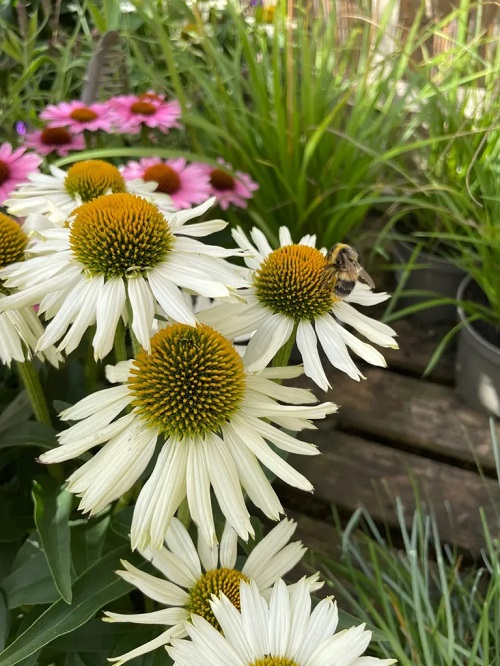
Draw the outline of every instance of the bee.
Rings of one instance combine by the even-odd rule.
[[[326,256],[327,266],[325,269],[325,278],[330,286],[334,295],[340,299],[344,299],[352,293],[358,278],[362,279],[372,288],[376,287],[372,279],[360,264],[358,260],[358,253],[349,245],[342,243],[336,243],[328,252]]]

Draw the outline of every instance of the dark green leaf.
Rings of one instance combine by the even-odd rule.
[[[0,651],[4,649],[5,644],[8,633],[8,614],[5,599],[0,589]]]
[[[11,428],[3,434],[0,443],[0,448],[16,447],[20,446],[25,447],[38,447],[45,450],[54,448],[57,444],[55,436],[55,431],[51,428],[40,423],[29,421],[15,428]]]
[[[40,547],[39,552],[33,557],[14,570],[3,580],[2,585],[7,598],[7,605],[10,609],[18,607],[25,604],[42,604],[54,602],[60,596],[54,584],[53,579],[44,554]]]
[[[102,554],[105,540],[110,521],[110,515],[108,514],[93,518],[73,526],[71,532],[71,549],[73,562],[77,575],[79,575],[100,558]]]
[[[102,619],[94,619],[72,632],[58,638],[52,642],[50,647],[54,650],[66,651],[103,653],[106,657],[110,656],[113,650],[118,643],[131,633],[130,627],[123,624],[109,623],[102,622]],[[142,629],[138,626],[134,626],[133,634]],[[143,641],[149,640],[150,636]]]
[[[92,618],[95,613],[111,601],[123,595],[130,589],[129,585],[115,575],[114,569],[118,566],[120,558],[126,557],[132,561],[139,558],[130,554],[130,549],[127,544],[104,556],[76,580],[73,587],[73,602],[69,607],[63,600],[59,600],[49,608],[21,635],[0,655],[0,665],[5,666],[13,666],[56,638],[76,629]]]
[[[26,391],[21,391],[3,411],[0,416],[0,432],[3,432],[30,418],[32,411],[29,398]]]
[[[0,514],[1,518],[0,525],[0,542],[10,542],[17,541],[24,537],[27,531],[33,527],[33,520],[30,503],[27,498],[20,498],[17,493],[5,492],[0,492]]]
[[[35,522],[38,529],[45,554],[55,585],[63,599],[68,603],[72,601],[71,580],[71,561],[69,516],[72,508],[73,495],[60,487],[59,483],[51,477],[46,476],[34,481],[33,492],[33,497],[35,505]]]

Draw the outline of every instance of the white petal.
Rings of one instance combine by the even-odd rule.
[[[196,326],[196,319],[191,311],[186,304],[179,289],[172,283],[165,280],[154,269],[148,273],[148,280],[154,296],[167,315],[175,321],[180,323],[184,323],[192,326]]]
[[[316,331],[321,344],[331,364],[335,367],[349,375],[352,379],[359,381],[363,376],[358,369],[352,360],[341,335],[339,331],[342,327],[335,321],[333,317],[328,314],[316,320]]]
[[[139,276],[127,280],[127,291],[132,311],[132,329],[140,344],[145,350],[149,350],[150,346],[150,340],[154,315],[154,306],[153,297],[147,281],[143,278]]]
[[[205,536],[205,540],[211,545],[216,544],[216,535],[211,502],[210,481],[209,473],[204,448],[204,443],[196,440],[188,443],[188,455],[186,471],[186,481],[188,505],[191,517],[194,522]]]
[[[186,493],[186,473],[187,447],[176,439],[172,438],[163,444],[154,469],[150,477],[142,489],[137,500],[132,521],[131,536],[132,547],[143,549],[147,547],[159,549],[165,537],[170,522]]]
[[[280,314],[269,314],[268,318],[264,321],[255,333],[248,344],[244,359],[247,369],[251,372],[261,370],[266,367],[276,354],[281,347],[286,343],[292,334],[294,326],[293,320]]]
[[[331,386],[324,371],[317,349],[317,341],[316,334],[310,322],[301,319],[297,329],[297,333],[296,342],[302,357],[304,364],[304,373],[309,377],[321,388],[326,391]]]
[[[359,313],[355,308],[344,302],[337,302],[333,308],[333,312],[338,319],[352,327],[374,343],[384,347],[388,347],[397,348],[397,344],[394,339],[396,332],[390,327],[383,323]]]
[[[126,295],[125,286],[121,278],[114,278],[107,281],[102,288],[96,308],[96,332],[93,341],[93,346],[95,350],[95,359],[102,359],[110,352],[113,347],[116,329],[121,315],[124,313],[126,304]]]
[[[202,572],[199,557],[193,542],[188,532],[180,520],[174,517],[167,532],[165,540],[170,550],[178,557],[184,560],[194,578],[197,579],[200,577]]]
[[[169,643],[170,639],[174,635],[178,636],[186,634],[183,630],[182,634],[178,629],[176,633],[171,629],[169,629],[156,638],[118,657],[108,658],[108,662],[113,662],[114,666],[118,666],[130,660],[164,646]]]
[[[126,570],[117,571],[118,575],[151,599],[168,606],[185,606],[189,601],[189,595],[185,590],[170,582],[156,577],[144,572],[127,562],[121,561]]]
[[[237,555],[237,534],[227,521],[225,525],[220,544],[220,565],[226,568],[233,569],[236,563]]]

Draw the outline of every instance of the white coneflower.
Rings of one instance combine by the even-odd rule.
[[[255,582],[240,581],[240,611],[236,608],[224,594],[211,602],[212,611],[222,631],[217,630],[204,618],[192,614],[190,623],[186,623],[186,629],[191,640],[172,640],[172,647],[166,647],[174,662],[174,666],[197,666],[204,663],[213,666],[389,666],[397,660],[361,656],[367,648],[371,638],[371,632],[366,630],[364,625],[355,626],[335,634],[338,621],[337,607],[331,598],[323,599],[311,613],[310,586],[303,578],[293,589],[287,587],[281,579],[274,584],[269,602],[262,596]]]
[[[331,364],[358,381],[362,375],[350,357],[349,348],[368,363],[385,368],[385,360],[378,350],[357,338],[341,324],[347,324],[373,342],[383,347],[397,348],[394,329],[358,312],[350,303],[366,306],[379,303],[390,297],[385,293],[372,293],[369,287],[358,282],[351,295],[342,300],[335,297],[324,275],[327,263],[324,251],[316,249],[316,236],[304,236],[297,244],[293,243],[288,229],[283,226],[280,230],[280,247],[273,251],[262,232],[254,228],[251,233],[253,245],[241,229],[234,230],[233,236],[238,245],[250,255],[245,260],[250,270],[251,285],[240,292],[246,304],[218,304],[202,313],[200,319],[230,338],[254,332],[244,356],[249,369],[258,370],[266,366],[296,330],[296,343],[304,362],[305,374],[324,390],[330,386],[317,347],[319,342]]]
[[[180,287],[207,297],[228,297],[238,288],[246,284],[239,269],[228,264],[223,258],[239,252],[201,243],[193,237],[204,236],[225,227],[227,223],[217,220],[189,225],[185,222],[207,211],[213,200],[193,209],[176,213],[168,220],[156,206],[142,198],[128,193],[117,193],[100,197],[77,208],[68,227],[39,230],[29,249],[31,257],[22,263],[15,263],[1,270],[0,275],[6,287],[17,291],[0,299],[0,313],[40,303],[40,310],[50,322],[38,345],[40,351],[59,341],[58,349],[69,353],[77,347],[85,331],[95,323],[96,332],[92,342],[96,359],[104,358],[113,347],[115,333],[120,318],[128,319],[127,300],[130,306],[133,332],[142,346],[148,350],[157,305],[171,320],[194,325],[197,320],[181,294]]]
[[[17,187],[5,202],[8,212],[14,215],[25,217],[34,213],[45,215],[53,222],[61,226],[60,219],[64,220],[80,205],[91,201],[106,194],[127,192],[144,197],[153,202],[165,212],[172,212],[175,208],[167,195],[155,192],[156,184],[138,179],[126,181],[116,166],[101,160],[88,160],[75,163],[66,171],[53,165],[49,165],[50,175],[35,173],[29,175],[28,180]]]
[[[123,561],[124,570],[117,572],[124,580],[133,585],[150,598],[162,604],[168,608],[146,613],[125,615],[106,611],[107,621],[162,625],[169,628],[156,638],[123,655],[109,660],[120,664],[164,645],[173,637],[186,636],[185,622],[189,620],[191,613],[202,616],[212,625],[220,628],[211,609],[212,594],[218,597],[222,591],[238,610],[240,608],[239,584],[241,580],[253,581],[264,596],[269,594],[272,585],[289,571],[299,562],[307,549],[299,542],[288,543],[297,527],[293,521],[284,519],[256,545],[241,567],[237,567],[237,533],[226,523],[219,546],[210,546],[199,531],[197,549],[189,534],[180,521],[174,518],[166,536],[167,547],[157,551],[146,550],[142,553],[166,578],[158,578],[142,571],[127,562]],[[321,587],[317,574],[308,579],[311,591]]]
[[[244,361],[230,342],[216,331],[204,325],[193,327],[175,323],[162,329],[151,339],[150,352],[143,351],[134,359],[107,368],[108,379],[121,384],[89,396],[60,414],[64,420],[80,421],[58,435],[61,446],[43,454],[39,459],[46,464],[74,458],[97,445],[105,444],[98,453],[70,476],[67,488],[81,497],[81,510],[96,513],[127,491],[140,478],[160,444],[154,469],[139,494],[132,519],[131,536],[133,548],[160,547],[176,510],[186,496],[191,517],[210,544],[216,540],[211,501],[211,487],[226,519],[243,540],[254,533],[242,491],[242,486],[251,501],[271,519],[277,520],[283,509],[261,467],[260,462],[286,483],[307,491],[313,491],[309,481],[289,465],[274,449],[305,455],[318,454],[315,446],[301,441],[275,426],[295,431],[313,427],[311,419],[320,419],[336,411],[336,406],[329,402],[317,405],[315,396],[308,390],[282,386],[271,380],[299,376],[301,368],[269,368],[257,374],[245,370]]]
[[[0,359],[2,363],[10,365],[13,359],[22,363],[30,357],[44,331],[43,326],[37,316],[33,307],[26,306],[14,311],[0,312]],[[29,240],[18,223],[7,215],[0,213],[0,269],[14,263],[23,261],[25,248]],[[39,352],[39,356],[42,360],[45,358],[56,367],[63,357],[50,345],[43,354]],[[8,295],[9,291],[0,278],[0,295]]]

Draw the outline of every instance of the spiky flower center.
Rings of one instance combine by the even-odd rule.
[[[74,109],[70,114],[70,118],[76,121],[81,122],[89,122],[98,119],[98,114],[90,108],[82,106]]]
[[[220,626],[213,613],[210,604],[213,595],[219,596],[221,592],[225,595],[238,610],[240,610],[240,581],[250,582],[248,577],[240,571],[222,567],[217,569],[207,571],[198,580],[196,584],[189,592],[189,601],[185,608],[190,612],[203,617],[213,626],[220,631]]]
[[[134,397],[132,403],[147,422],[154,427],[158,427],[166,437],[203,436],[210,432],[217,433],[239,408],[245,392],[245,372],[240,356],[229,341],[210,327],[200,324],[196,328],[183,324],[174,324],[159,331],[151,340],[151,351],[138,354],[129,377],[129,385]]]
[[[98,160],[89,160],[76,163],[68,169],[67,175],[64,182],[64,186],[67,192],[73,197],[80,196],[83,202],[88,202],[109,192],[117,193],[126,191],[126,186],[125,181],[116,167],[104,161]]]
[[[77,208],[74,212],[75,216],[70,229],[70,246],[76,259],[83,264],[89,275],[104,275],[107,279],[118,276],[127,277],[145,273],[163,260],[174,244],[174,238],[165,218],[156,206],[142,198],[126,193],[116,193],[97,198]]]
[[[162,163],[161,163],[150,166],[146,169],[143,175],[143,179],[146,181],[156,181],[158,184],[157,191],[167,194],[173,194],[179,190],[181,183],[180,177],[176,171],[167,165]]]
[[[332,294],[331,287],[325,279],[326,259],[318,249],[304,245],[290,245],[280,248],[268,255],[254,275],[254,284],[259,301],[277,313],[283,314],[297,321],[306,319],[311,321],[316,318],[327,313],[331,308],[334,301]]]
[[[43,144],[48,145],[64,145],[72,142],[72,137],[69,131],[61,127],[55,127],[53,128],[46,128],[41,132],[40,139]]]
[[[9,165],[5,162],[1,160],[0,161],[0,185],[7,181],[10,175],[10,170]]]
[[[213,188],[220,191],[234,190],[235,186],[235,181],[233,177],[227,172],[220,169],[213,169],[210,175],[210,183]]]
[[[274,657],[267,653],[266,656],[256,660],[252,662],[249,666],[300,666],[294,659],[290,659],[287,657]]]
[[[130,111],[135,114],[145,115],[149,116],[155,114],[157,109],[154,105],[147,101],[138,101],[131,104]]]
[[[0,213],[0,268],[24,259],[24,253],[27,243],[27,236],[22,230],[19,224],[13,219],[7,215]]]

